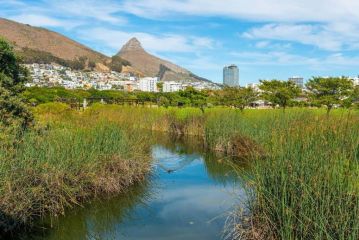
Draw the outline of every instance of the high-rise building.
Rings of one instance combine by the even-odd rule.
[[[239,70],[237,66],[233,64],[232,65],[226,66],[224,67],[223,72],[223,83],[225,86],[234,87],[239,87]]]
[[[290,81],[296,84],[299,88],[304,89],[304,78],[302,77],[295,76],[291,77],[287,80]]]

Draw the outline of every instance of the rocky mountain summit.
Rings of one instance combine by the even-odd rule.
[[[132,38],[124,45],[117,55],[131,63],[132,66],[142,72],[147,76],[159,77],[161,80],[166,81],[172,80],[179,81],[209,81],[206,79],[200,78],[189,71],[171,62],[157,57],[148,53],[142,46],[141,42],[136,38]]]

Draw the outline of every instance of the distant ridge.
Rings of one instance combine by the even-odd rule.
[[[15,45],[16,49],[20,51],[25,48],[46,52],[51,54],[56,57],[66,60],[74,60],[80,57],[86,57],[94,61],[98,62],[109,61],[108,57],[87,47],[64,36],[58,33],[43,28],[30,26],[30,25],[18,23],[13,21],[2,18],[0,18],[0,36],[3,37],[11,43]]]
[[[136,38],[131,38],[122,48],[117,55],[126,60],[130,62],[133,67],[139,70],[148,76],[158,77],[164,81],[174,80],[179,81],[210,81],[199,77],[195,75],[189,71],[177,65],[166,60],[161,59],[146,52],[139,40]]]

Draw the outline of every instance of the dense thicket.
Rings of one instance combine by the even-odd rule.
[[[31,124],[32,120],[32,115],[30,112],[21,95],[24,90],[24,84],[28,79],[28,75],[26,69],[19,64],[19,59],[15,54],[12,47],[4,40],[0,39],[0,129],[2,130],[2,134],[0,134],[0,139],[4,138],[7,131],[15,133],[21,132]]]

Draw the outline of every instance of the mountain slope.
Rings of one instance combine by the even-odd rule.
[[[207,79],[201,78],[195,75],[189,71],[177,65],[165,60],[161,59],[146,52],[143,48],[140,42],[136,38],[132,38],[125,44],[116,56],[120,56],[122,58],[130,62],[133,67],[141,71],[147,76],[158,76],[161,80],[166,81],[172,80],[181,81],[208,81]]]
[[[162,80],[166,81],[170,80],[181,81],[208,81],[207,79],[201,78],[195,75],[189,71],[177,65],[149,54],[142,48],[141,44],[136,38],[132,38],[121,50],[118,54],[111,58],[101,53],[95,51],[85,46],[58,33],[42,28],[19,23],[2,18],[0,18],[0,37],[4,38],[15,46],[15,50],[23,57],[25,63],[51,63],[53,62],[76,69],[95,69],[99,71],[107,71],[111,70],[118,71],[124,70],[139,76],[158,76]],[[123,69],[122,66],[128,66]]]
[[[19,23],[12,21],[6,19],[0,18],[0,35],[10,42],[14,44],[17,50],[20,50],[24,48],[28,48],[34,50],[46,52],[51,54],[56,57],[66,60],[74,60],[81,57],[87,57],[87,58],[97,62],[105,61],[109,59],[108,57],[89,48],[66,37],[60,34],[43,28],[35,27],[28,25]]]

